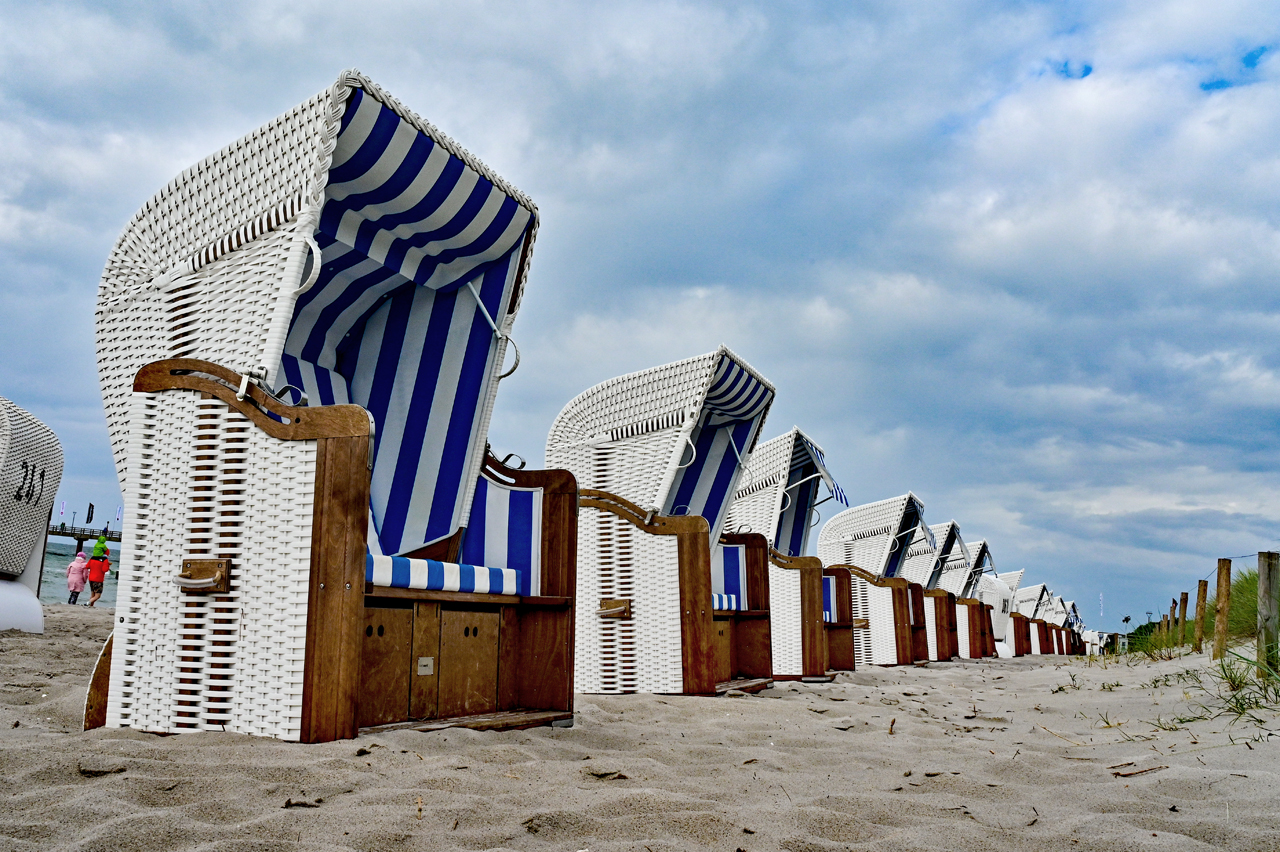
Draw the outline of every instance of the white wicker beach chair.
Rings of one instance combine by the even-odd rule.
[[[638,692],[712,694],[729,686],[763,688],[771,675],[768,564],[768,542],[762,534],[720,535],[731,502],[775,393],[772,385],[723,346],[715,352],[612,379],[585,391],[563,407],[547,437],[546,460],[573,472],[582,488],[578,548],[578,597],[589,605],[578,608],[575,682],[579,691],[595,693]]]
[[[14,629],[31,633],[44,633],[43,609],[38,598],[49,523],[62,472],[63,456],[61,445],[52,430],[28,412],[0,396],[0,630]]]
[[[487,454],[486,434],[536,231],[537,211],[529,199],[358,72],[347,72],[329,89],[182,173],[136,213],[108,258],[97,313],[98,364],[110,435],[126,505],[114,651],[95,676],[85,722],[157,731],[226,730],[308,742],[350,737],[362,726],[422,720],[491,728],[571,720],[576,483],[566,471],[516,472]]]
[[[855,665],[905,665],[928,658],[923,588],[898,574],[917,537],[931,548],[936,546],[928,527],[922,523],[923,505],[914,494],[909,494],[851,508],[834,516],[820,531],[817,554],[826,567],[845,566],[851,569],[851,614],[853,619],[867,619],[870,629],[853,631]]]
[[[958,621],[962,616],[957,610],[957,597],[968,578],[971,565],[969,554],[960,535],[959,525],[953,520],[930,527],[931,540],[916,541],[909,550],[900,575],[922,586],[925,600],[925,620],[929,659],[933,661],[948,660],[956,656],[969,657],[970,645],[961,634],[961,629],[969,629]]]
[[[726,528],[733,532],[762,532],[771,544],[768,570],[773,672],[776,679],[829,679],[826,672],[831,669],[828,638],[833,632],[850,636],[836,636],[837,658],[852,667],[852,621],[835,621],[839,572],[848,577],[848,569],[836,569],[831,576],[825,576],[820,558],[805,555],[811,529],[816,526],[817,506],[833,499],[847,507],[848,500],[827,469],[822,449],[797,428],[760,444],[751,457],[745,485],[739,488],[728,513]],[[819,486],[825,485],[830,495],[819,501]],[[847,645],[849,653],[842,656],[840,649]]]
[[[1027,619],[1028,641],[1028,654],[1035,655],[1053,653],[1050,647],[1048,626],[1045,619],[1050,607],[1050,593],[1045,584],[1037,584],[1032,586],[1020,588],[1014,598],[1014,608],[1019,614]]]

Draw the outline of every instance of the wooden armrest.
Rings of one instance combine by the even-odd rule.
[[[244,377],[222,366],[204,360],[179,358],[153,362],[142,367],[135,376],[133,388],[134,392],[155,392],[177,389],[187,389],[207,393],[247,416],[254,424],[273,437],[283,440],[303,440],[342,437],[372,437],[376,429],[372,416],[359,405],[289,406],[276,399],[252,381],[244,383]],[[238,398],[242,384],[244,388],[244,398]]]
[[[693,515],[682,515],[678,516],[650,513],[628,500],[610,492],[593,489],[580,489],[579,494],[579,506],[610,512],[646,532],[657,535],[676,535],[699,533],[705,537],[709,536],[709,525],[704,517]]]

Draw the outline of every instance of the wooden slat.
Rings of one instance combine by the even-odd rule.
[[[412,656],[409,663],[411,687],[410,692],[410,719],[432,719],[438,717],[438,699],[440,636],[440,604],[436,602],[415,602],[414,607],[414,639]],[[431,674],[419,674],[419,663],[420,658],[430,658]]]
[[[771,686],[773,682],[773,678],[741,678],[732,680],[720,682],[715,685],[715,695],[722,695],[730,690],[736,690],[749,693],[758,692]]]
[[[574,713],[563,711],[512,710],[511,711],[410,722],[362,729],[359,734],[375,734],[398,730],[433,731],[456,727],[478,730],[514,730],[548,725],[558,721],[571,721]]]
[[[114,631],[109,636],[99,654],[87,691],[84,713],[83,730],[89,730],[105,726],[106,721],[107,705]]]
[[[323,742],[356,736],[357,691],[360,679],[361,632],[364,626],[364,584],[369,486],[367,437],[323,438],[317,441],[317,466],[304,675],[302,741]]]

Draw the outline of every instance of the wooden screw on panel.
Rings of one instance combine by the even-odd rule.
[[[1223,658],[1226,649],[1231,588],[1231,559],[1218,559],[1217,596],[1215,619],[1214,644],[1212,658],[1216,660]]]
[[[1203,579],[1198,582],[1197,600],[1195,614],[1194,638],[1193,651],[1197,653],[1203,653],[1204,625],[1204,619],[1206,614],[1208,581]]]
[[[1258,554],[1257,655],[1260,676],[1274,676],[1280,666],[1280,650],[1276,647],[1280,638],[1280,612],[1278,608],[1277,595],[1280,591],[1280,552],[1262,552]]]

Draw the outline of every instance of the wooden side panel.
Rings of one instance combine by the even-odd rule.
[[[498,711],[509,711],[519,708],[519,689],[522,673],[519,666],[520,648],[522,641],[520,612],[517,606],[504,606],[499,609],[499,629],[498,636],[496,702]]]
[[[519,681],[517,702],[519,707],[552,710],[573,710],[573,693],[574,611],[571,605],[560,609],[525,609],[521,612],[519,626],[520,630],[518,668]]]
[[[410,709],[410,659],[413,647],[414,631],[413,608],[367,607],[364,612],[364,629],[361,658],[361,685],[359,693],[358,725],[362,727],[408,721]]]
[[[497,711],[498,661],[500,614],[496,611],[466,610],[441,607],[441,628],[439,690],[439,716],[446,717],[491,713]]]
[[[955,639],[954,596],[944,590],[934,589],[921,592],[924,605],[933,609],[935,623],[937,655],[939,660],[951,660],[958,652],[952,647],[959,642]]]
[[[114,632],[108,637],[100,653],[93,672],[87,693],[84,712],[83,731],[105,726],[106,721],[107,703]]]
[[[802,674],[807,677],[823,677],[827,669],[828,652],[826,646],[827,633],[823,619],[823,593],[822,582],[823,570],[821,561],[814,558],[812,562],[806,559],[800,568],[801,578],[802,658]]]
[[[888,580],[892,583],[895,639],[897,650],[897,661],[899,665],[911,665],[915,659],[915,650],[913,620],[913,611],[910,599],[910,589],[906,581]]]
[[[709,545],[707,533],[681,532],[678,536],[678,549],[681,621],[683,685],[685,694],[714,695],[717,681],[715,677],[715,654],[711,604],[712,598]]]
[[[734,628],[735,664],[736,676],[740,678],[772,678],[772,667],[771,619],[763,617],[737,616]]]
[[[416,602],[415,607],[412,656],[409,662],[411,687],[410,694],[410,719],[432,719],[438,717],[438,695],[440,643],[440,604],[432,602]]]
[[[827,627],[827,636],[829,659],[828,666],[829,670],[838,671],[851,671],[855,670],[854,659],[853,628],[845,626]]]
[[[924,591],[922,586],[911,582],[908,587],[911,598],[911,608],[912,621],[911,625],[912,657],[913,661],[927,661],[929,657],[928,650],[927,631],[924,612]]]
[[[368,438],[362,437],[318,438],[316,482],[304,675],[301,741],[321,742],[354,737],[357,732],[357,695],[361,662],[361,635],[364,625],[364,570],[369,492]]]
[[[713,618],[714,668],[714,676],[717,683],[734,679],[737,668],[734,637],[734,619],[730,615]]]

